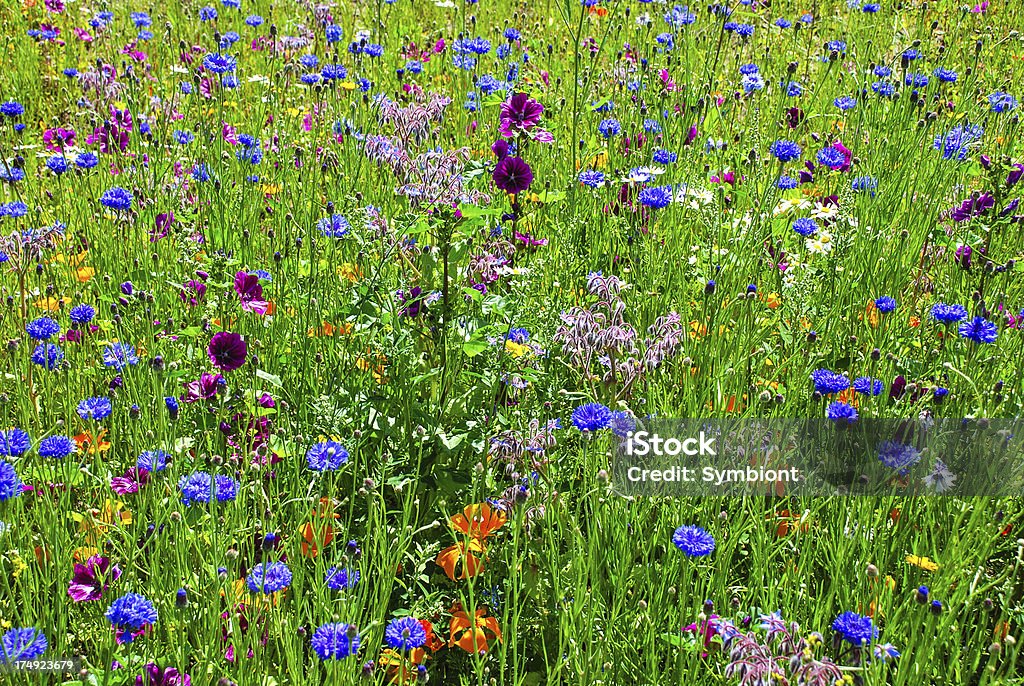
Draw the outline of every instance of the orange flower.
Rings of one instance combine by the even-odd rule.
[[[486,608],[477,608],[472,618],[457,604],[453,609],[453,617],[450,624],[450,646],[457,646],[471,654],[486,653],[490,647],[489,642],[503,640],[496,618],[487,616]]]
[[[418,648],[402,653],[387,647],[383,652],[379,660],[379,664],[388,670],[389,683],[396,684],[402,684],[415,682],[418,675],[417,666],[423,663],[427,657],[426,652],[423,648]]]
[[[90,455],[94,455],[108,451],[111,447],[111,443],[103,439],[107,433],[107,429],[101,429],[96,437],[93,437],[91,433],[86,431],[73,437],[80,451],[84,452]]]
[[[793,514],[788,510],[784,509],[776,512],[774,517],[778,522],[776,533],[777,537],[781,538],[786,536],[792,531],[806,532],[809,528],[809,522],[802,522],[803,517],[799,514]],[[770,521],[774,515],[768,515]]]
[[[492,509],[488,503],[481,503],[466,506],[462,513],[453,516],[450,520],[452,527],[458,531],[475,539],[484,540],[507,522],[507,514],[500,510]]]
[[[880,319],[877,307],[873,301],[869,301],[866,308],[866,315],[868,322],[872,327],[876,327],[879,325]]]
[[[912,328],[916,328],[920,325],[921,321],[919,317],[915,316],[911,316],[909,320],[909,326]]]
[[[351,333],[353,326],[351,323],[344,323],[338,326],[325,321],[318,327],[310,327],[307,331],[307,337],[330,337],[336,335],[345,335]]]
[[[486,550],[482,540],[472,538],[467,541],[457,543],[439,552],[435,563],[442,568],[451,580],[466,579],[475,576],[481,572],[483,567],[483,556]],[[461,561],[462,565],[461,571],[457,576],[456,572]]]
[[[319,555],[323,548],[330,544],[335,539],[335,530],[329,521],[322,521],[318,523],[314,521],[310,521],[299,527],[299,534],[301,538],[301,555],[313,558]],[[334,510],[334,503],[328,498],[321,498],[317,507],[312,512],[313,517],[321,520],[331,520],[341,517]]]

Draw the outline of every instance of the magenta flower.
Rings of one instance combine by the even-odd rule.
[[[259,282],[259,277],[253,274],[249,274],[243,271],[236,272],[234,283],[234,288],[240,299],[243,310],[260,314],[264,314],[267,312],[269,305],[263,298],[263,289]]]
[[[185,384],[185,389],[186,393],[181,399],[187,403],[191,403],[212,398],[216,395],[219,389],[224,383],[224,377],[220,374],[213,374],[203,373],[199,379]]]
[[[110,583],[118,579],[121,574],[120,568],[115,565],[111,565],[108,558],[96,555],[89,558],[84,565],[75,563],[73,577],[69,585],[68,593],[74,602],[84,602],[102,599],[103,592],[108,589]]]
[[[111,480],[111,489],[118,495],[126,495],[138,492],[143,485],[148,482],[149,472],[146,470],[133,467],[125,471],[123,475],[119,477],[113,477]]]
[[[510,194],[516,194],[528,190],[534,178],[532,170],[527,162],[517,157],[506,157],[497,164],[492,175],[494,181],[498,188]]]
[[[136,676],[135,686],[191,686],[190,674],[181,674],[176,668],[172,667],[159,668],[155,663],[148,663],[143,668],[143,674]]]
[[[76,133],[73,129],[67,129],[61,127],[54,129],[47,129],[43,135],[43,141],[48,151],[55,152],[61,152],[68,148],[74,146]]]
[[[231,332],[219,332],[212,337],[208,349],[208,355],[211,362],[215,367],[224,371],[235,371],[245,363],[247,354],[247,346],[241,335]]]
[[[524,93],[517,93],[501,105],[499,132],[506,137],[514,137],[517,133],[528,131],[539,123],[544,108],[540,103]]]

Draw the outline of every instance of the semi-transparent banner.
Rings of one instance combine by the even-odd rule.
[[[838,424],[826,419],[717,420],[664,418],[638,421],[634,430],[615,435],[611,458],[612,487],[621,495],[690,496],[742,496],[746,495],[827,496],[843,495],[968,496],[1004,497],[1024,495],[1024,420],[931,418],[912,420],[860,419],[850,424]]]

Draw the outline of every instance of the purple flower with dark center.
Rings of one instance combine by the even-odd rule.
[[[527,190],[532,183],[534,176],[529,164],[517,157],[506,157],[498,162],[492,175],[494,181],[498,188],[510,194],[517,194]]]
[[[111,565],[109,558],[96,555],[89,557],[85,564],[75,564],[72,578],[67,592],[74,602],[84,602],[101,600],[104,592],[109,588],[110,583],[117,580],[121,574],[120,568],[116,565]]]
[[[208,355],[211,362],[215,367],[224,371],[235,371],[246,362],[247,346],[241,335],[231,332],[219,332],[212,337],[208,349]]]

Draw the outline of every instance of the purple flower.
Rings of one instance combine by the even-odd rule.
[[[517,93],[501,105],[499,130],[504,137],[511,137],[520,131],[527,131],[539,123],[544,107],[525,93]]]
[[[136,676],[135,686],[191,686],[190,674],[181,674],[176,668],[172,667],[159,668],[155,663],[148,663],[143,668],[143,674]]]
[[[534,176],[530,167],[523,159],[516,157],[504,157],[495,168],[492,177],[498,188],[510,194],[516,194],[527,190],[532,183]]]
[[[211,362],[215,367],[224,371],[235,371],[246,362],[247,346],[244,340],[239,334],[231,332],[219,332],[212,337],[208,349],[208,355]]]
[[[201,400],[207,400],[214,397],[220,388],[224,383],[224,377],[220,374],[215,374],[203,373],[199,379],[185,384],[186,395],[182,396],[182,400],[187,403],[192,403]]]
[[[110,559],[97,555],[88,558],[84,565],[76,563],[74,567],[73,577],[69,585],[68,593],[74,602],[83,602],[101,600],[104,592],[109,588],[110,582],[116,581],[121,575],[120,567],[110,564]]]

